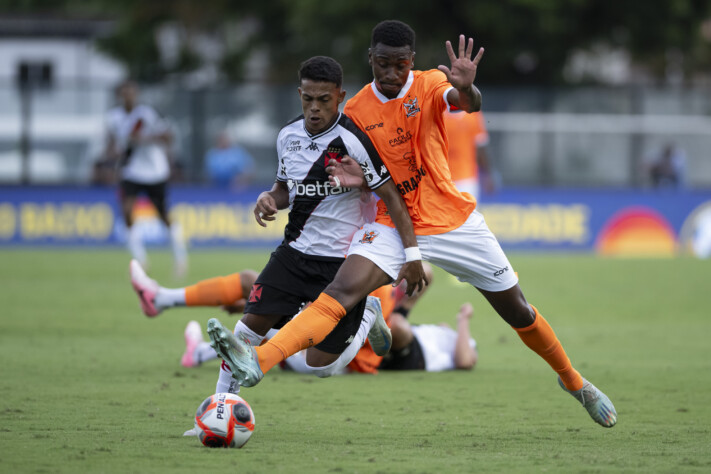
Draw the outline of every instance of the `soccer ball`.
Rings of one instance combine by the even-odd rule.
[[[240,448],[248,441],[252,434],[255,426],[255,419],[252,409],[246,401],[237,395],[229,393],[217,393],[210,396],[203,401],[197,410],[195,418],[195,431],[202,444],[209,447]]]

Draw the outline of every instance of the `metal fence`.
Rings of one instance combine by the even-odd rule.
[[[711,90],[705,89],[602,88],[546,89],[483,87],[484,113],[491,138],[490,153],[505,185],[573,187],[640,187],[648,184],[644,166],[647,159],[672,142],[685,151],[689,187],[711,189]],[[53,88],[22,91],[12,84],[0,84],[0,182],[4,184],[22,183],[87,184],[91,183],[93,163],[101,156],[104,140],[104,114],[114,103],[113,88],[92,84],[57,84]],[[296,87],[250,84],[226,88],[188,90],[168,85],[142,87],[141,101],[156,107],[172,124],[177,138],[172,153],[182,169],[182,179],[193,184],[206,183],[203,158],[219,134],[225,132],[253,155],[257,164],[255,184],[267,184],[273,181],[276,169],[275,138],[281,126],[301,112]],[[361,86],[346,85],[350,96]]]

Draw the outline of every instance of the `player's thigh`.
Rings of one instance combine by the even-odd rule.
[[[166,220],[168,216],[167,209],[167,182],[163,182],[144,186],[145,192],[151,202],[154,206],[161,217]]]
[[[363,226],[360,230],[355,233],[348,251],[348,255],[359,255],[369,260],[384,272],[392,281],[396,279],[401,268],[405,262],[405,256],[402,241],[396,229],[377,223],[370,223]]]
[[[463,225],[458,228],[443,234],[427,236],[418,236],[418,241],[425,259],[456,277],[461,281],[468,283],[477,288],[492,292],[507,290],[517,284],[518,279],[511,265],[497,240],[486,224],[481,214],[475,210]]]
[[[339,259],[322,261],[309,259],[285,245],[281,245],[273,252],[267,264],[257,278],[251,289],[245,308],[245,312],[260,315],[272,315],[279,314],[291,317],[301,311],[307,303],[314,301],[336,274],[343,260]]]

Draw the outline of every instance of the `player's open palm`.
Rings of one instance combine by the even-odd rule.
[[[465,44],[465,36],[460,34],[457,54],[456,55],[450,41],[446,41],[446,48],[451,64],[451,68],[444,65],[438,66],[438,69],[445,73],[449,82],[457,89],[462,89],[469,88],[475,80],[478,64],[482,57],[485,49],[480,47],[476,55],[472,60],[473,47],[473,38],[469,38]]]
[[[326,167],[326,171],[329,175],[329,183],[334,187],[362,188],[367,186],[362,169],[358,162],[349,156],[345,154],[340,161],[333,160],[329,162],[329,166]]]

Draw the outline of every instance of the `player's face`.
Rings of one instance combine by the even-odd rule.
[[[327,129],[336,121],[339,111],[339,105],[343,102],[346,92],[339,87],[334,83],[328,82],[315,81],[308,79],[303,79],[298,90],[301,100],[303,112],[305,119],[306,128],[310,134],[317,134]]]
[[[136,86],[130,83],[124,85],[120,88],[118,92],[119,98],[124,106],[129,109],[134,107],[136,103],[138,95],[138,90]]]
[[[410,72],[414,65],[414,53],[409,46],[396,47],[388,46],[379,43],[369,50],[369,64],[371,65],[376,86],[381,93],[390,99],[397,97],[400,91],[407,81]]]

